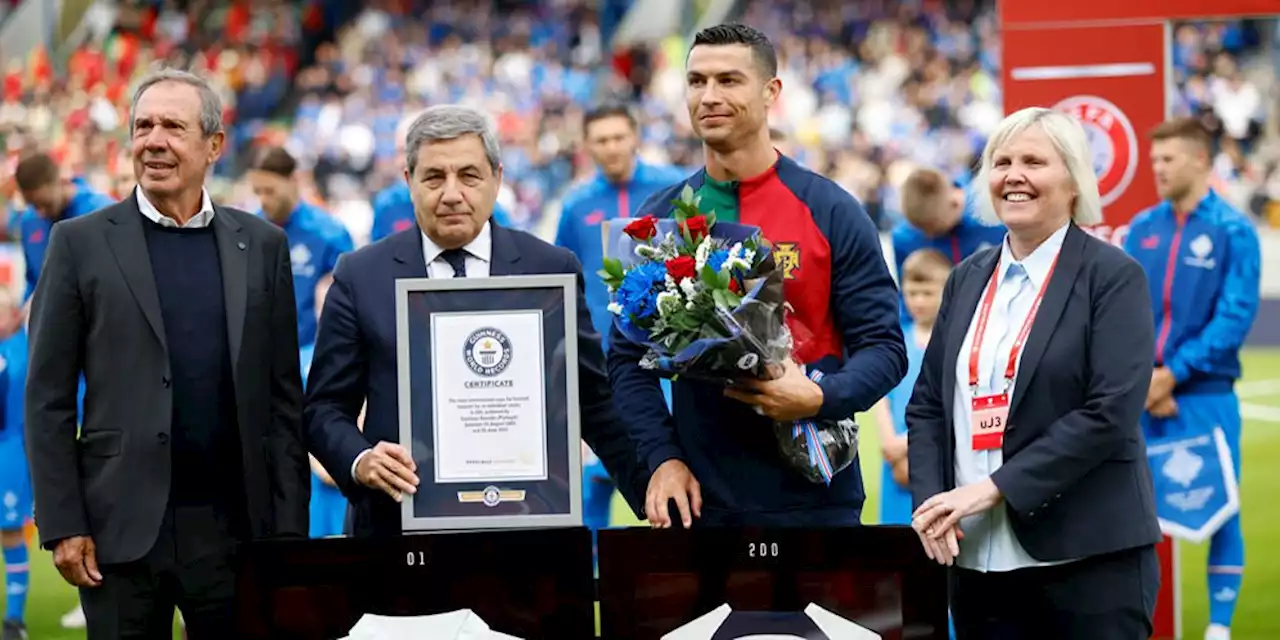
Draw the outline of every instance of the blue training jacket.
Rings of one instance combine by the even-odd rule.
[[[17,215],[15,222],[24,254],[26,287],[24,301],[34,293],[42,266],[50,235],[54,222],[42,216],[32,206]],[[74,178],[72,182],[76,190],[63,212],[60,221],[88,214],[115,203],[115,199],[92,189],[90,185],[82,178]]]
[[[1142,264],[1148,276],[1156,321],[1156,364],[1167,366],[1177,380],[1179,393],[1229,391],[1241,374],[1239,352],[1249,333],[1259,305],[1261,256],[1257,231],[1252,220],[1211,190],[1188,215],[1178,215],[1167,200],[1136,215],[1124,243],[1125,250]]]
[[[312,204],[300,201],[283,226],[290,246],[290,254],[293,277],[300,345],[308,345],[314,342],[317,330],[316,289],[321,280],[332,273],[341,254],[354,250],[353,242],[343,223]],[[265,214],[259,210],[259,216],[266,218]]]
[[[613,316],[608,311],[609,295],[603,282],[595,275],[603,266],[603,241],[601,225],[605,220],[632,217],[639,209],[639,205],[654,193],[680,181],[687,175],[678,168],[654,165],[637,161],[632,178],[622,185],[611,182],[600,172],[565,195],[554,243],[573,252],[582,264],[586,279],[585,296],[595,330],[601,335],[606,347]]]
[[[408,186],[402,181],[398,181],[376,194],[372,202],[373,217],[370,235],[370,242],[375,242],[392,234],[408,228],[416,224],[413,207]],[[511,227],[510,215],[499,205],[495,205],[492,215],[492,220],[501,226]]]

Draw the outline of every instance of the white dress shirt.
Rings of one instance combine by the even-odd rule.
[[[180,225],[172,218],[160,212],[147,198],[140,187],[135,187],[136,198],[140,210],[148,219],[162,226],[177,228],[202,228],[211,225],[215,210],[207,189],[202,189],[202,199],[200,211],[184,224]]]
[[[999,393],[1003,390],[1005,370],[1012,347],[1040,289],[1045,285],[1050,270],[1062,246],[1069,225],[1064,225],[1022,261],[1015,261],[1006,236],[997,268],[1000,275],[978,356],[978,395]],[[1010,525],[1005,505],[1001,503],[992,509],[962,519],[960,526],[966,536],[959,546],[958,566],[977,571],[1008,571],[1021,568],[1057,564],[1038,561],[1029,555],[1019,542]],[[974,314],[957,358],[953,406],[955,441],[955,475],[957,488],[984,481],[1003,464],[1003,452],[999,449],[973,451],[971,429],[972,391],[969,385],[970,352],[981,308],[981,302]],[[1011,404],[1017,375],[1022,374],[1021,361],[1025,346],[1019,353],[1015,377],[1008,389]],[[985,300],[990,282],[978,300]]]
[[[462,248],[467,254],[465,260],[467,278],[481,278],[489,276],[489,265],[491,261],[492,249],[490,223],[486,221],[475,238],[468,244]],[[445,252],[422,231],[423,256],[430,279],[445,279],[454,277],[453,267],[441,256]]]
[[[465,263],[467,278],[483,278],[489,276],[492,250],[490,223],[486,221],[475,238],[462,248],[466,253]],[[446,279],[455,277],[453,268],[442,256],[445,250],[437,245],[422,231],[423,256],[429,279]],[[358,463],[370,449],[366,450],[357,455],[350,469],[352,479],[356,477],[355,471]]]

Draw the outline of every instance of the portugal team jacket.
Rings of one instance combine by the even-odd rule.
[[[885,259],[876,228],[862,206],[844,188],[780,155],[778,163],[758,177],[736,182],[715,182],[703,170],[653,196],[640,206],[639,215],[670,217],[674,201],[686,184],[699,193],[701,211],[715,211],[718,220],[757,226],[771,245],[783,274],[786,300],[794,308],[790,321],[799,341],[795,359],[826,374],[819,383],[824,398],[818,419],[843,419],[870,408],[903,378],[908,363],[899,319],[899,295]],[[641,461],[652,471],[668,459],[679,458],[688,465],[702,486],[704,519],[722,512],[733,522],[780,524],[855,524],[864,498],[859,470],[854,468],[838,473],[830,486],[811,483],[781,463],[770,419],[756,414],[749,406],[725,397],[721,388],[687,379],[674,381],[671,414],[653,374],[636,365],[647,349],[629,342],[614,328],[608,360],[615,401],[636,440]]]

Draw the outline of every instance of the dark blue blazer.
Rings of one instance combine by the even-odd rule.
[[[399,409],[396,343],[395,283],[397,279],[429,277],[423,255],[421,231],[415,226],[341,257],[323,307],[308,381],[303,420],[308,449],[318,459],[353,505],[355,535],[400,533],[400,506],[383,493],[355,484],[349,472],[357,455],[377,441],[399,442]],[[577,312],[581,433],[615,480],[623,496],[637,513],[642,508],[649,474],[640,470],[634,445],[614,410],[599,335],[594,331],[583,293],[584,283],[580,263],[570,251],[549,244],[529,234],[491,223],[492,254],[489,275],[575,274],[578,280]],[[363,434],[356,426],[356,420],[367,399]]]
[[[1003,445],[1004,465],[991,476],[1002,495],[1016,537],[1031,556],[1043,561],[1074,559],[1153,544],[1162,538],[1155,513],[1152,479],[1140,425],[1153,368],[1154,324],[1146,277],[1140,265],[1120,249],[1092,236],[1071,224],[1021,358]],[[959,352],[985,287],[1000,259],[999,245],[971,255],[954,270],[945,286],[939,315],[906,413],[910,484],[914,505],[955,486],[953,407]]]

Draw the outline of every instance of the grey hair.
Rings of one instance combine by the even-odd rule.
[[[409,173],[413,174],[418,163],[418,155],[423,144],[454,139],[471,134],[478,135],[485,149],[486,157],[492,170],[496,172],[500,166],[500,149],[496,133],[490,121],[483,112],[471,107],[460,105],[437,105],[424,110],[411,124],[406,135],[405,142],[406,166]]]
[[[154,85],[166,82],[175,82],[192,86],[198,90],[201,102],[200,119],[201,130],[205,138],[223,131],[223,109],[221,99],[217,92],[205,78],[184,70],[169,68],[164,68],[149,74],[142,79],[135,90],[130,107],[129,133],[133,134],[137,105],[143,94]]]
[[[1092,166],[1090,148],[1084,128],[1077,119],[1067,114],[1041,107],[1033,107],[1020,110],[1006,117],[990,137],[983,151],[979,173],[973,184],[974,203],[980,218],[988,224],[1000,224],[988,185],[994,154],[1010,140],[1032,126],[1039,126],[1049,139],[1064,162],[1077,191],[1071,218],[1077,225],[1092,226],[1104,222],[1096,174]]]

